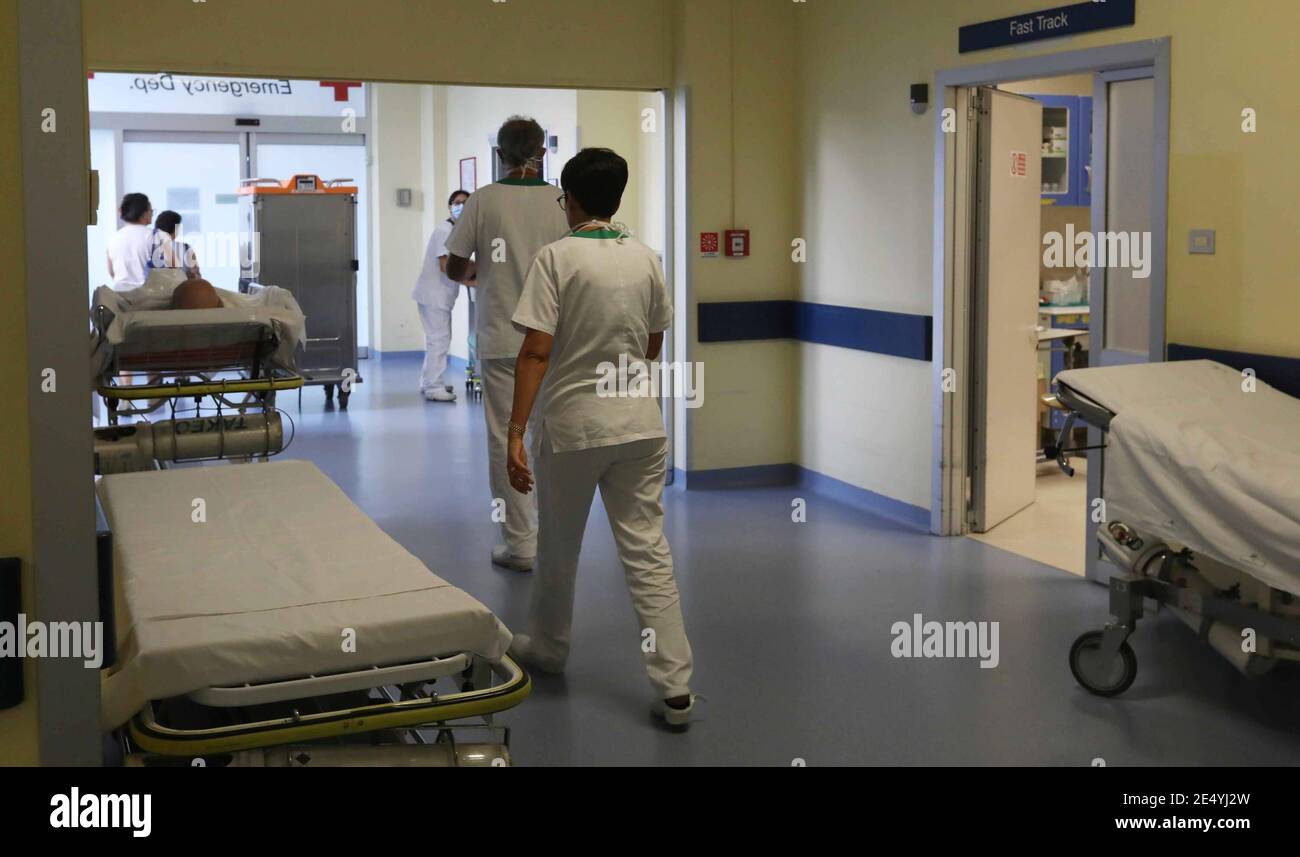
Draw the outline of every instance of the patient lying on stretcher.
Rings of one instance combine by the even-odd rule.
[[[172,294],[170,305],[170,309],[222,309],[223,304],[214,286],[205,279],[195,278],[184,281],[178,285]]]

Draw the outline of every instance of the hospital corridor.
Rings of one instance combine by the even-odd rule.
[[[1300,764],[1300,354],[1294,246],[1300,104],[1292,93],[1300,8],[1287,0],[930,0],[916,5],[860,0],[276,0],[0,0],[3,232],[11,263],[0,296],[0,406],[0,767],[28,780],[11,817],[30,832],[62,838],[72,829],[170,841],[209,823],[225,831],[341,800],[336,829],[365,830],[368,818],[428,813],[429,768],[855,768],[880,819],[928,830],[936,800],[952,813],[946,830],[989,826],[988,805],[959,795],[998,795],[998,830],[1028,842],[1049,831],[1266,829],[1289,819],[1283,769]],[[287,784],[271,775],[194,772],[195,768],[317,768]],[[237,823],[220,805],[233,775],[248,807]]]

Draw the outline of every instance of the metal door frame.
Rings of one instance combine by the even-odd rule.
[[[936,104],[933,202],[933,282],[932,360],[933,404],[931,532],[940,535],[962,535],[966,530],[967,480],[970,425],[958,405],[964,394],[943,392],[946,370],[954,371],[959,392],[969,376],[972,314],[962,285],[968,285],[969,223],[956,213],[961,157],[955,137],[969,137],[966,111],[957,110],[960,89],[1036,78],[1152,67],[1156,86],[1155,120],[1157,186],[1167,189],[1171,53],[1171,38],[1162,38],[941,70],[936,75],[936,91],[942,93]],[[1152,229],[1161,264],[1158,272],[1153,258],[1152,303],[1160,305],[1159,317],[1163,322],[1165,235]],[[1167,224],[1167,196],[1153,209],[1153,222]],[[952,109],[957,133],[944,133],[944,110]]]

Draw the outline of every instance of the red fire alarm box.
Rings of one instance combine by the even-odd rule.
[[[702,232],[700,235],[700,252],[702,256],[709,257],[715,257],[719,255],[719,233],[715,232]]]
[[[726,230],[725,235],[725,255],[729,257],[749,257],[749,230]]]

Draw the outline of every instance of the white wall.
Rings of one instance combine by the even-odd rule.
[[[415,303],[410,296],[421,265],[427,238],[425,209],[430,205],[429,190],[425,185],[426,161],[433,157],[422,114],[425,86],[401,84],[378,84],[373,87],[371,107],[373,114],[370,175],[371,201],[371,346],[381,352],[423,350],[424,339]],[[414,190],[411,207],[398,207],[396,193],[400,187]]]

